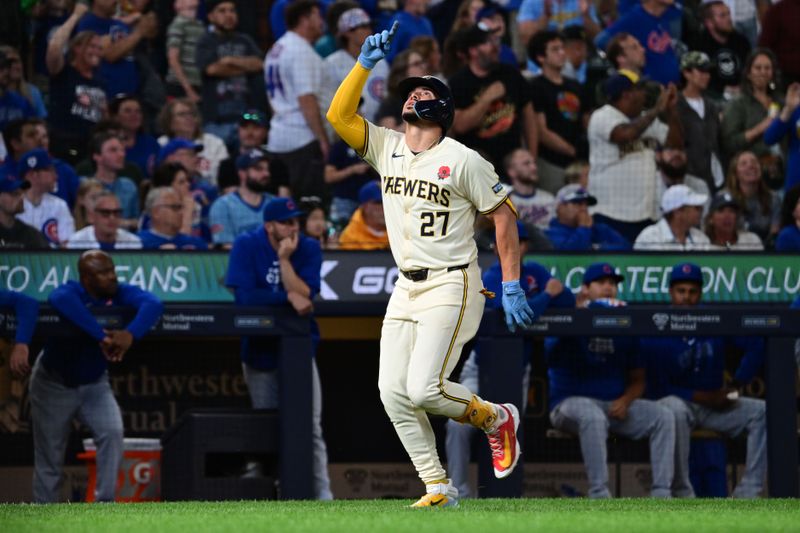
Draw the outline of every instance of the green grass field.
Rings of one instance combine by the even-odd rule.
[[[591,532],[606,531],[618,533],[645,532],[767,532],[800,531],[800,500],[669,500],[627,499],[600,501],[577,499],[462,500],[460,507],[455,509],[419,510],[406,508],[412,501],[398,500],[360,500],[324,502],[201,502],[102,505],[68,504],[44,506],[20,504],[0,504],[0,529],[3,533],[48,532],[72,533],[85,531],[102,532],[181,532],[196,533],[208,531],[255,532],[271,531],[316,533],[334,531],[361,533],[388,532],[431,533],[502,533],[518,531]]]

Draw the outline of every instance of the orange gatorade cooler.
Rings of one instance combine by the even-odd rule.
[[[161,446],[160,439],[124,438],[123,457],[118,474],[115,501],[120,502],[136,502],[161,501],[161,485],[160,481],[161,463]],[[78,458],[86,461],[88,469],[88,481],[85,502],[93,502],[95,497],[96,475],[96,449],[93,439],[84,439],[83,444],[85,452],[79,454]]]

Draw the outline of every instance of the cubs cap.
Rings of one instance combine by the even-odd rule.
[[[721,209],[725,207],[732,207],[740,211],[741,209],[740,205],[730,193],[726,191],[719,191],[713,198],[710,207],[711,212]]]
[[[624,280],[624,276],[617,274],[614,268],[611,264],[603,262],[591,264],[586,270],[583,277],[583,284],[588,285],[594,281],[605,278],[613,278],[617,284],[618,283]]]
[[[0,176],[0,193],[11,193],[16,191],[20,189],[24,191],[31,187],[31,183],[28,181],[20,179],[10,179],[6,176]]]
[[[53,167],[53,162],[46,150],[40,148],[36,148],[25,153],[21,156],[17,166],[17,176],[22,179],[28,171],[44,169]]]
[[[264,210],[263,215],[263,219],[265,222],[274,221],[283,221],[301,216],[305,213],[297,207],[296,203],[291,198],[277,197],[269,201]]]
[[[476,23],[484,19],[493,17],[498,14],[502,14],[501,8],[495,4],[491,2],[487,2],[484,7],[477,11],[475,17],[475,21]]]
[[[253,167],[259,162],[268,160],[267,154],[263,151],[258,149],[253,149],[236,157],[236,168],[239,170],[244,170]]]
[[[594,196],[590,195],[588,191],[578,184],[570,184],[561,188],[557,193],[556,197],[559,204],[563,203],[578,202],[585,202],[590,206],[597,205],[597,200]]]
[[[670,285],[677,282],[684,281],[690,281],[700,283],[702,286],[703,278],[701,269],[698,265],[691,263],[681,263],[673,266],[670,276]]]
[[[664,193],[661,200],[661,208],[664,214],[666,214],[685,206],[704,206],[709,198],[706,194],[697,193],[684,184],[680,185],[674,185],[668,188]]]
[[[339,18],[337,24],[337,29],[340,34],[362,26],[371,26],[372,20],[366,11],[359,7],[355,7],[344,12]]]
[[[267,127],[268,123],[265,114],[258,110],[251,109],[246,111],[240,116],[239,120],[239,124],[242,125],[248,123],[254,123],[260,126]]]
[[[198,152],[203,149],[203,145],[183,138],[174,138],[161,148],[159,152],[158,159],[159,163],[163,162],[167,158],[177,151],[183,149],[189,149]]]
[[[712,65],[711,61],[708,55],[701,51],[690,51],[682,56],[680,62],[680,71],[684,70],[695,69],[707,72],[711,69]]]
[[[363,204],[369,202],[382,202],[381,185],[376,181],[369,181],[360,188],[358,195],[359,204]]]

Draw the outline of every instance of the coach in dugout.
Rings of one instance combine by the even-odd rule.
[[[34,366],[30,382],[31,413],[34,439],[34,464],[33,497],[36,503],[50,503],[59,501],[65,451],[72,423],[76,417],[90,429],[97,448],[97,478],[95,502],[114,502],[117,476],[123,453],[123,424],[121,414],[108,380],[108,362],[121,362],[135,339],[141,338],[160,318],[163,308],[161,301],[154,295],[135,286],[118,282],[113,261],[107,253],[99,250],[83,252],[78,263],[79,282],[71,281],[54,290],[47,300],[66,324],[78,328],[69,338],[50,337]],[[107,306],[123,306],[136,308],[136,316],[122,329],[104,329],[90,311]]]
[[[300,233],[299,217],[305,215],[290,198],[277,197],[269,201],[263,211],[263,225],[239,236],[235,241],[231,251],[225,285],[234,290],[237,305],[292,307],[299,316],[309,316],[313,311],[312,300],[320,290],[322,255],[319,242]],[[254,409],[273,409],[278,407],[278,388],[277,363],[278,347],[276,338],[242,337],[240,352],[244,376]],[[332,500],[328,470],[327,450],[321,427],[322,395],[317,363],[312,360],[313,446],[313,478],[315,497],[321,500]],[[319,341],[319,329],[313,318],[310,325],[314,354]],[[248,470],[256,466],[247,464]]]
[[[724,478],[724,454],[721,466],[721,479],[689,477],[689,463],[691,431],[698,428],[712,430],[733,438],[747,431],[747,450],[744,474],[733,492],[733,497],[754,498],[762,493],[766,472],[766,407],[763,399],[739,397],[737,388],[747,384],[762,366],[764,355],[763,339],[756,337],[686,337],[670,336],[642,339],[642,349],[647,365],[647,397],[656,400],[674,414],[676,427],[675,472],[672,493],[678,497],[711,496],[727,496],[727,484]],[[700,267],[691,263],[681,263],[672,268],[670,279],[670,299],[672,307],[689,308],[698,306],[701,300],[703,279]],[[724,381],[726,349],[730,344],[745,352],[731,386],[727,386]],[[692,455],[708,454],[707,445],[692,447]]]

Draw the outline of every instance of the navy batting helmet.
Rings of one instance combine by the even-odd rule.
[[[404,80],[399,84],[399,93],[407,96],[411,91],[417,87],[425,87],[429,89],[436,95],[436,99],[432,100],[418,101],[414,104],[414,110],[418,118],[439,124],[443,130],[443,134],[447,132],[453,123],[455,110],[451,92],[448,86],[439,79],[433,76],[426,76],[422,77],[411,77]]]

